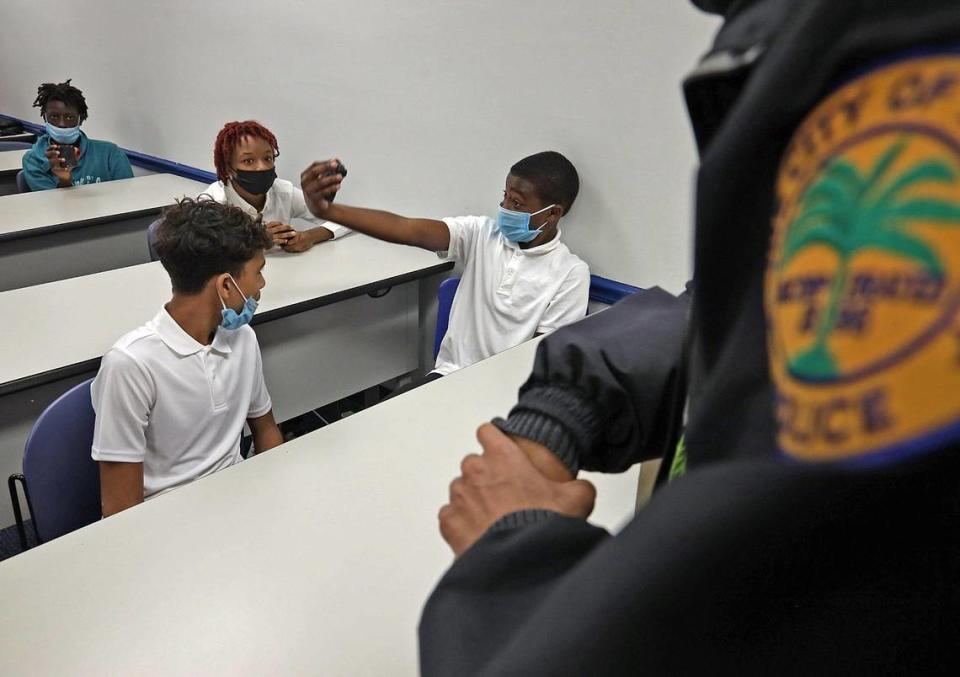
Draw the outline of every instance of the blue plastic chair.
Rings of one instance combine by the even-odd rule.
[[[438,306],[433,355],[435,360],[439,352],[440,346],[448,328],[450,311],[460,281],[460,277],[450,277],[441,282],[438,292]]]
[[[31,143],[19,141],[0,141],[0,151],[25,150],[32,147]]]
[[[24,171],[20,170],[16,176],[16,182],[17,188],[19,193],[31,192],[31,190],[25,179]]]
[[[23,461],[23,473],[11,475],[8,484],[22,547],[27,548],[26,534],[16,484],[20,481],[31,514],[38,542],[43,543],[99,520],[101,516],[99,474],[97,463],[91,457],[95,418],[91,400],[91,379],[72,388],[47,407],[35,423],[26,443]]]
[[[156,232],[162,220],[162,216],[149,224],[147,231],[147,243],[150,261],[159,261],[159,256],[156,249],[157,236]]]

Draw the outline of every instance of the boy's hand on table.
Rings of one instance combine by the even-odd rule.
[[[278,221],[272,221],[264,225],[270,235],[275,246],[283,247],[296,237],[296,231],[291,225],[282,223]]]
[[[293,231],[293,236],[281,245],[283,250],[287,252],[294,253],[304,252],[310,249],[314,243],[310,236],[306,232],[300,231]]]

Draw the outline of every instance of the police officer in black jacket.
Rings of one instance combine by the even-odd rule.
[[[539,347],[535,368],[510,416],[477,432],[484,453],[466,457],[440,515],[441,531],[458,556],[424,607],[420,628],[421,668],[425,675],[770,674],[956,674],[960,650],[960,271],[960,12],[953,0],[699,0],[695,4],[726,19],[713,47],[684,85],[701,159],[697,187],[694,302],[653,289],[548,337]],[[589,483],[572,479],[579,468],[612,471],[679,449],[674,476],[616,537],[587,523],[594,495]]]

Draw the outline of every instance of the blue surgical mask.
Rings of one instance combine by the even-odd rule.
[[[535,215],[552,208],[556,204],[552,204],[533,213],[514,211],[499,207],[498,227],[502,235],[511,242],[520,243],[530,242],[536,238],[545,224],[532,231],[529,226],[531,216]]]
[[[58,127],[46,121],[45,126],[46,134],[58,144],[72,144],[76,142],[80,134],[80,125],[67,128]]]
[[[231,330],[236,330],[250,323],[259,303],[252,295],[245,297],[243,310],[239,313],[231,308],[227,307],[221,296],[220,300],[223,306],[221,326],[226,329]],[[228,276],[242,296],[244,294],[233,278]]]

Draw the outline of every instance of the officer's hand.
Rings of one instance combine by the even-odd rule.
[[[568,468],[548,447],[518,435],[508,434],[509,438],[518,445],[520,449],[524,452],[537,470],[548,479],[559,482],[572,480],[576,478]]]
[[[331,202],[338,191],[343,177],[336,170],[339,165],[339,160],[333,159],[322,162],[314,162],[301,173],[301,186],[308,209],[317,217],[324,218]]]
[[[543,509],[578,518],[586,518],[593,510],[596,492],[592,484],[583,480],[560,482],[550,480],[541,474],[518,445],[492,425],[486,424],[478,428],[477,437],[483,449],[482,455],[470,454],[461,463],[461,475],[450,484],[450,502],[442,507],[439,513],[441,535],[458,557],[475,543],[493,523],[505,515],[524,509]]]

